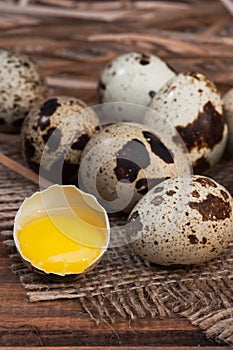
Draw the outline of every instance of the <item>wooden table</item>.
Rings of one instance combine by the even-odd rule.
[[[30,303],[27,298],[25,289],[21,285],[17,277],[15,277],[9,268],[10,260],[4,251],[5,249],[4,245],[0,242],[0,275],[1,279],[0,290],[0,346],[17,347],[42,347],[46,346],[55,349],[63,347],[70,347],[74,346],[79,349],[102,349],[107,347],[109,349],[119,349],[119,347],[130,349],[140,348],[151,349],[155,347],[159,347],[164,350],[172,347],[173,350],[200,346],[205,348],[210,347],[217,347],[219,344],[207,340],[202,332],[197,328],[193,326],[186,320],[174,318],[170,319],[138,319],[134,321],[125,320],[121,318],[117,319],[116,323],[112,324],[103,323],[97,326],[81,309],[76,300],[66,300],[47,302]]]

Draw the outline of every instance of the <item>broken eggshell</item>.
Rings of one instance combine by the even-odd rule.
[[[228,130],[223,113],[223,105],[220,94],[213,82],[200,73],[186,72],[178,75],[172,79],[160,89],[152,100],[149,107],[153,109],[157,112],[177,129],[185,144],[189,152],[190,157],[195,173],[203,173],[209,170],[213,165],[219,161],[224,151],[227,142]],[[144,123],[152,128],[156,127],[152,116],[150,114],[145,116]]]
[[[148,192],[137,204],[133,209],[128,220],[128,232],[132,236],[130,239],[133,250],[141,257],[153,263],[164,265],[181,265],[200,264],[208,261],[218,256],[227,246],[232,238],[233,219],[232,198],[229,192],[222,186],[213,180],[207,177],[196,175],[191,176],[180,177],[173,179],[168,179]]]
[[[53,185],[42,191],[37,192],[28,198],[26,198],[20,207],[15,217],[14,223],[13,236],[16,247],[23,261],[29,269],[49,278],[56,279],[62,278],[73,279],[93,269],[99,262],[106,251],[109,244],[110,232],[109,220],[106,212],[102,206],[97,201],[95,197],[80,190],[76,186],[68,185],[63,186],[59,185]],[[40,218],[46,215],[51,216],[57,210],[65,215],[73,216],[77,216],[79,212],[74,212],[73,207],[80,211],[80,212],[87,211],[88,215],[95,215],[101,223],[100,227],[104,238],[104,243],[97,258],[83,271],[78,273],[73,273],[62,274],[49,272],[49,273],[37,266],[21,252],[19,237],[21,229],[27,224],[33,220]],[[72,239],[69,232],[65,235]]]

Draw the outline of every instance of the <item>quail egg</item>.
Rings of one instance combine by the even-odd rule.
[[[227,92],[223,98],[223,104],[224,110],[226,117],[227,122],[229,131],[228,140],[227,150],[228,150],[230,154],[233,154],[233,88]]]
[[[172,79],[160,89],[150,103],[150,108],[154,109],[158,113],[175,127],[183,139],[189,152],[195,173],[204,173],[220,159],[224,151],[226,145],[228,134],[228,129],[223,114],[222,100],[216,86],[202,74],[189,72],[187,73],[181,73]],[[153,116],[149,115],[144,120],[145,124],[153,128],[154,127]]]
[[[22,152],[29,167],[34,171],[56,183],[71,184],[77,184],[78,176],[78,170],[81,154],[84,147],[90,138],[98,128],[99,122],[98,118],[92,109],[88,108],[84,102],[78,99],[64,96],[62,97],[53,97],[44,101],[30,112],[26,118],[22,127],[21,135],[22,145]]]
[[[183,265],[196,264],[200,264],[209,260],[217,256],[225,249],[232,238],[233,219],[232,198],[228,191],[222,186],[213,180],[207,177],[199,175],[192,175],[194,176],[179,177],[167,180],[152,189],[136,204],[131,213],[128,220],[128,230],[132,236],[131,243],[133,250],[141,257],[153,263],[164,265],[170,265],[179,264]]]
[[[122,122],[108,125],[92,137],[85,147],[81,157],[81,161],[79,171],[79,184],[83,190],[95,195],[102,205],[110,212],[129,211],[144,194],[152,187],[170,177],[176,177],[182,168],[182,174],[187,174],[190,170],[190,166],[184,167],[185,161],[182,157],[178,160],[178,153],[171,143],[166,142],[167,136],[160,138],[160,134],[155,134],[153,130],[141,124],[133,123],[126,123]]]
[[[160,88],[170,79],[175,76],[175,73],[168,67],[166,63],[156,56],[148,54],[133,52],[127,53],[117,57],[108,64],[104,69],[101,75],[98,87],[98,92],[100,103],[115,102],[124,102],[133,103],[145,106],[147,106],[159,88]],[[124,114],[124,107],[120,106],[118,110],[114,104],[112,107],[115,119],[119,115]]]
[[[5,50],[0,50],[0,132],[19,132],[22,122],[32,108],[38,103],[45,98],[46,90],[44,81],[37,67],[32,60],[25,56],[20,54]]]

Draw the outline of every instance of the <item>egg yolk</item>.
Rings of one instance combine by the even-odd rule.
[[[58,215],[50,216],[46,215],[34,219],[23,226],[18,235],[21,253],[26,258],[35,266],[47,273],[53,273],[61,275],[76,273],[81,273],[97,259],[106,243],[105,236],[102,223],[92,216],[92,219],[88,222],[79,216]]]

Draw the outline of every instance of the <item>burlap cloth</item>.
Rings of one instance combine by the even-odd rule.
[[[165,268],[155,265],[151,265],[143,261],[132,252],[129,246],[125,246],[108,250],[99,265],[91,272],[74,282],[61,283],[48,281],[28,270],[21,261],[15,249],[12,237],[13,220],[18,207],[25,197],[30,195],[38,188],[27,180],[2,166],[0,166],[0,224],[1,238],[5,242],[11,261],[11,269],[16,274],[25,288],[30,302],[49,300],[76,298],[89,315],[97,322],[106,319],[113,322],[116,314],[133,319],[139,317],[164,317],[177,314],[188,318],[192,324],[197,325],[204,331],[207,337],[233,345],[233,275],[232,271],[233,253],[233,241],[223,254],[211,262],[198,267],[176,268]],[[233,195],[233,161],[224,161],[217,166],[212,175],[219,182],[226,186]],[[125,218],[113,218],[111,224],[116,225]]]

